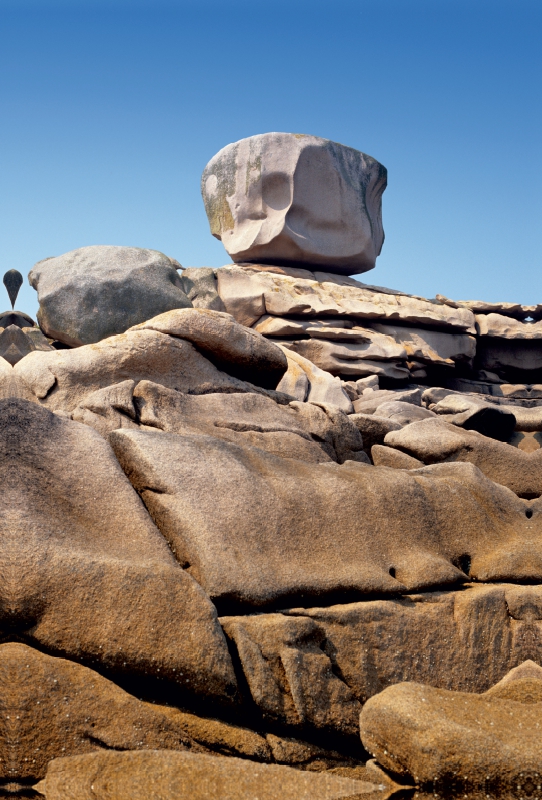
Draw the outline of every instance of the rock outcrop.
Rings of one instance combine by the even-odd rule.
[[[380,164],[358,152],[314,137],[269,134],[230,145],[209,163],[202,183],[213,230],[240,264],[187,270],[157,251],[99,246],[39,262],[30,275],[39,295],[41,328],[14,306],[21,275],[11,270],[5,282],[12,306],[0,319],[0,795],[111,800],[146,798],[381,798],[417,786],[422,796],[442,792],[537,799],[542,763],[538,734],[542,688],[542,306],[420,297],[360,282],[340,272],[370,269],[382,242],[380,199],[386,176]]]

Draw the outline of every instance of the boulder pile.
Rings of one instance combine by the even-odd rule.
[[[427,299],[361,283],[347,275],[372,268],[383,241],[380,202],[387,172],[374,158],[310,135],[264,134],[227,146],[206,167],[201,186],[213,233],[221,238],[235,263],[219,268],[186,268],[159,251],[95,245],[40,262],[29,273],[40,303],[38,323],[15,309],[0,316],[0,507],[0,790],[11,795],[98,800],[189,797],[204,800],[384,798],[410,788],[538,797],[542,760],[538,731],[542,699],[542,306]]]

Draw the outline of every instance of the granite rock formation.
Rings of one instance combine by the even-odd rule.
[[[228,253],[235,261],[280,264],[306,263],[344,274],[361,273],[373,268],[384,239],[381,217],[381,197],[387,182],[387,170],[373,158],[352,148],[319,137],[289,133],[268,133],[247,138],[224,147],[207,165],[202,176],[201,188],[212,234],[222,241]]]
[[[0,315],[0,795],[70,799],[175,798],[384,798],[417,786],[420,791],[537,798],[542,767],[538,733],[542,704],[542,365],[539,306],[421,298],[337,275],[341,259],[312,263],[306,250],[294,266],[284,266],[283,212],[276,239],[266,242],[270,262],[185,270],[159,253],[128,248],[85,248],[34,267],[42,327],[15,308]],[[261,177],[247,188],[254,203],[275,160],[293,165],[287,183],[307,180],[307,149],[293,151],[287,139],[262,137]],[[240,192],[245,150],[235,146],[216,158]],[[340,150],[317,140],[309,146],[325,156],[324,178],[337,167]],[[337,192],[335,210],[349,198],[330,183],[322,197]],[[363,157],[346,154],[344,180]],[[5,281],[14,306],[19,278]],[[344,238],[343,257],[359,232],[350,220],[352,239]]]

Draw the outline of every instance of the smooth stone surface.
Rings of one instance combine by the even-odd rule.
[[[109,436],[116,455],[178,559],[222,610],[289,602],[314,603],[316,598],[374,593],[397,593],[465,580],[465,575],[456,565],[466,552],[471,557],[470,574],[480,580],[539,579],[542,574],[539,505],[527,503],[508,489],[490,481],[470,463],[442,464],[407,472],[348,461],[341,466],[331,463],[309,464],[205,436],[181,436],[159,432],[119,430]]]
[[[499,684],[482,696],[448,691],[414,683],[404,683],[389,688],[366,703],[360,718],[361,738],[365,746],[383,766],[396,774],[412,776],[417,783],[465,784],[490,788],[521,788],[522,778],[530,774],[535,780],[542,770],[542,747],[539,734],[539,721],[542,708],[542,669],[530,662],[518,667]]]
[[[153,318],[133,327],[129,331],[152,330],[189,341],[218,368],[240,379],[265,388],[275,389],[287,370],[286,357],[281,349],[258,333],[239,324],[231,315],[207,309],[190,308],[170,311]]]
[[[210,392],[257,392],[256,388],[219,370],[189,342],[166,334],[151,330],[138,330],[112,337],[96,344],[69,350],[61,350],[49,353],[35,352],[28,355],[15,366],[14,373],[23,380],[38,400],[51,410],[73,411],[90,394],[106,387],[128,380],[150,380],[185,393],[202,394]]]
[[[358,400],[354,402],[354,412],[369,415],[375,413],[381,404],[391,401],[398,401],[411,404],[420,407],[422,400],[422,392],[417,388],[410,388],[403,390],[381,390],[375,391],[365,394]]]
[[[181,277],[183,288],[193,307],[207,309],[222,312],[226,310],[217,290],[216,269],[205,267],[199,267],[197,268],[188,268],[182,271]]]
[[[524,322],[496,313],[489,314],[476,314],[476,322],[477,334],[482,337],[491,337],[509,339],[542,339],[542,321],[536,322]]]
[[[441,415],[444,421],[461,427],[467,430],[473,430],[485,436],[503,441],[508,441],[517,425],[517,419],[511,408],[484,402],[471,396],[458,394],[448,394],[430,408],[437,415]]]
[[[412,423],[401,430],[388,433],[384,440],[385,444],[399,449],[421,460],[426,464],[458,462],[467,462],[476,465],[490,480],[507,487],[521,497],[534,498],[542,496],[542,449],[529,453],[471,430],[465,430],[436,418]]]
[[[31,286],[37,290],[39,303],[38,320],[40,326],[47,336],[73,346],[95,343],[112,335],[123,332],[133,325],[172,309],[189,307],[191,304],[183,289],[182,281],[177,271],[179,263],[158,251],[131,247],[96,245],[73,250],[58,257],[46,259],[35,264],[28,276]]]
[[[384,240],[381,216],[381,197],[387,182],[387,170],[373,158],[355,149],[315,136],[287,133],[268,133],[250,137],[228,145],[216,154],[206,166],[201,179],[202,194],[212,234],[220,239],[234,262],[266,262],[274,264],[318,266],[329,272],[349,274],[364,272],[373,268]]]
[[[187,691],[225,701],[234,694],[236,685],[233,669],[213,605],[190,574],[182,570],[119,465],[108,443],[91,428],[55,415],[35,403],[12,399],[0,401],[0,479],[3,489],[0,499],[0,631],[60,656],[65,656],[116,673],[162,678]]]
[[[346,394],[338,377],[320,368],[311,361],[289,348],[282,347],[288,362],[288,369],[277,386],[277,390],[290,394],[298,400],[335,406],[342,411],[348,414],[352,412],[353,408],[351,401]]]
[[[367,414],[355,413],[348,416],[350,420],[360,431],[363,438],[364,451],[370,454],[372,446],[376,444],[382,444],[387,433],[396,430],[400,430],[402,425],[388,418],[378,416],[375,414]]]
[[[311,339],[284,343],[283,345],[311,361],[322,369],[334,375],[359,376],[375,375],[398,380],[406,380],[411,376],[403,358],[406,356],[404,349],[393,342],[353,344],[342,342]]]
[[[378,416],[388,418],[398,423],[402,426],[408,425],[412,422],[430,418],[434,418],[437,416],[434,412],[420,406],[415,405],[411,403],[398,400],[387,401],[378,406],[375,412]]]
[[[277,790],[282,800],[351,800],[355,797],[387,797],[384,785],[326,774],[315,774],[277,765],[267,765],[246,760],[160,750],[127,753],[111,752],[57,759],[50,764],[45,780],[38,785],[38,790],[46,795],[47,800],[148,800],[153,797],[162,800],[177,800],[184,797],[194,800],[277,800]]]
[[[251,326],[266,314],[277,317],[290,316],[321,319],[328,317],[336,317],[368,321],[372,320],[393,323],[442,328],[457,332],[475,333],[475,317],[469,309],[454,309],[448,306],[400,293],[395,294],[377,287],[344,285],[335,280],[323,282],[240,266],[224,266],[217,270],[218,290],[228,312],[244,325]]]
[[[423,462],[407,454],[393,448],[377,444],[371,448],[371,457],[372,461],[375,466],[386,467],[397,469],[417,469],[424,466]]]

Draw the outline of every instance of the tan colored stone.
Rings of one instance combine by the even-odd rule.
[[[442,590],[386,600],[376,600],[317,608],[294,608],[278,613],[221,618],[228,636],[234,643],[252,699],[264,715],[295,730],[304,724],[305,731],[322,729],[322,723],[338,737],[357,733],[353,715],[355,707],[389,686],[404,681],[415,681],[436,687],[476,693],[484,692],[512,668],[526,659],[540,660],[542,652],[542,588],[534,586],[492,585],[484,586],[474,584],[455,591]]]
[[[388,467],[396,469],[417,469],[424,466],[422,461],[393,448],[375,444],[371,449],[371,457],[375,466]]]
[[[423,363],[452,366],[457,363],[471,363],[476,353],[476,340],[474,336],[466,334],[434,331],[420,328],[414,328],[378,323],[372,323],[372,327],[377,331],[392,338],[406,349],[408,359],[419,361]]]
[[[467,430],[474,430],[486,436],[504,441],[508,440],[517,424],[516,417],[513,408],[486,402],[476,397],[462,394],[450,393],[431,406],[431,410],[436,414],[441,416],[445,422],[459,426]]]
[[[56,759],[49,766],[46,778],[36,787],[50,800],[148,800],[151,794],[164,800],[188,797],[192,800],[254,800],[277,800],[277,789],[282,800],[351,800],[355,797],[387,798],[384,785],[323,773],[304,772],[284,766],[262,764],[245,760],[163,750],[124,753],[112,752]]]
[[[42,403],[51,410],[62,410],[70,412],[83,402],[86,397],[97,390],[128,380],[151,380],[170,388],[195,394],[204,394],[208,392],[256,391],[247,384],[220,371],[189,342],[151,330],[141,330],[118,335],[94,344],[70,350],[31,353],[15,366],[15,374],[23,380]]]
[[[542,322],[523,322],[510,317],[495,313],[488,314],[476,314],[476,325],[478,337],[491,337],[509,339],[542,339]]]
[[[420,406],[414,405],[413,403],[395,400],[385,402],[378,406],[376,413],[381,417],[388,418],[404,426],[416,421],[432,418],[436,418],[437,415],[432,411]]]
[[[417,388],[414,389],[410,388],[405,390],[381,390],[375,391],[365,394],[358,400],[354,402],[354,410],[356,414],[359,413],[367,415],[374,414],[382,403],[393,401],[399,401],[405,403],[410,403],[416,406],[421,406],[422,392]]]
[[[353,407],[351,402],[343,390],[340,379],[317,366],[311,361],[298,353],[288,348],[282,348],[288,360],[288,371],[278,385],[277,389],[294,395],[298,400],[335,406],[346,413],[351,413]],[[304,397],[301,397],[305,384],[300,375],[299,370],[303,372],[307,379],[307,384]],[[296,394],[290,390],[296,390],[300,393]]]
[[[403,451],[427,464],[458,462],[467,462],[476,465],[489,479],[509,488],[519,496],[526,498],[535,498],[542,495],[542,449],[529,453],[471,430],[465,430],[436,418],[413,423],[398,431],[393,431],[386,435],[384,443]]]
[[[496,303],[475,300],[465,301],[457,301],[451,300],[442,295],[437,294],[436,299],[445,304],[455,308],[466,308],[477,314],[497,314],[522,320],[528,317],[537,317],[542,309],[541,305],[523,305],[515,303],[506,302]]]
[[[344,682],[334,674],[329,657],[323,652],[325,637],[321,628],[309,619],[293,619],[280,614],[266,614],[253,617],[223,617],[220,621],[228,637],[235,645],[252,698],[266,719],[298,728],[308,728],[353,736],[357,735],[360,705]]]
[[[355,413],[349,416],[350,421],[360,430],[363,440],[364,449],[369,455],[373,445],[383,443],[386,434],[394,430],[400,430],[402,426],[398,423],[387,418],[381,417],[374,414],[361,414]]]
[[[153,330],[189,341],[219,369],[241,379],[265,388],[275,389],[287,369],[286,359],[282,350],[255,331],[239,324],[231,315],[207,309],[188,308],[169,311],[131,328],[130,331]]]
[[[538,580],[542,573],[542,556],[538,533],[540,510],[504,487],[489,481],[473,464],[442,464],[411,471],[375,467],[350,461],[341,466],[331,463],[310,464],[292,459],[282,459],[255,448],[242,447],[207,436],[181,436],[159,432],[119,430],[109,436],[117,456],[175,554],[222,609],[290,602],[303,596],[303,604],[337,593],[392,593],[453,583],[466,578],[456,565],[464,552],[471,556],[470,575],[481,580]]]
[[[0,630],[53,653],[82,661],[116,673],[161,678],[185,690],[218,698],[230,698],[236,689],[233,669],[213,605],[194,579],[177,565],[172,553],[125,476],[107,442],[91,428],[59,417],[34,403],[18,400],[0,401],[0,446],[4,456],[0,463],[0,479],[3,489],[0,499],[1,534],[0,539]]]
[[[255,394],[227,394],[187,395],[147,381],[141,381],[134,391],[134,403],[138,410],[138,419],[141,424],[170,433],[189,434],[199,433],[213,436],[242,445],[250,445],[284,457],[297,458],[311,462],[355,460],[356,454],[363,450],[363,440],[357,429],[344,414],[333,406],[318,406],[308,403],[293,402],[287,406],[279,405],[267,397]]]
[[[0,780],[24,784],[32,783],[44,777],[49,760],[59,757],[113,749],[136,750],[157,748],[206,750],[188,736],[182,727],[173,721],[156,706],[142,702],[93,670],[68,660],[49,656],[23,644],[11,642],[0,645]]]
[[[365,747],[374,754],[382,765],[396,774],[411,775],[417,783],[466,784],[478,787],[521,790],[527,776],[536,783],[542,770],[542,749],[539,733],[542,704],[542,670],[536,664],[528,663],[517,668],[492,690],[481,696],[439,689],[414,683],[404,683],[389,688],[366,703],[360,718],[361,737]]]
[[[468,309],[454,309],[436,302],[420,299],[407,295],[374,290],[365,286],[340,285],[336,282],[321,282],[239,266],[226,266],[217,270],[218,290],[228,312],[244,325],[251,326],[265,314],[280,317],[297,316],[321,319],[328,317],[336,317],[387,322],[449,329],[458,332],[475,333],[474,316]]]
[[[288,348],[308,359],[324,370],[334,375],[352,375],[356,376],[375,375],[398,380],[405,380],[409,378],[410,374],[405,361],[400,359],[405,355],[405,351],[394,343],[394,349],[370,344],[353,344],[342,342],[312,339],[289,342],[282,342]]]

